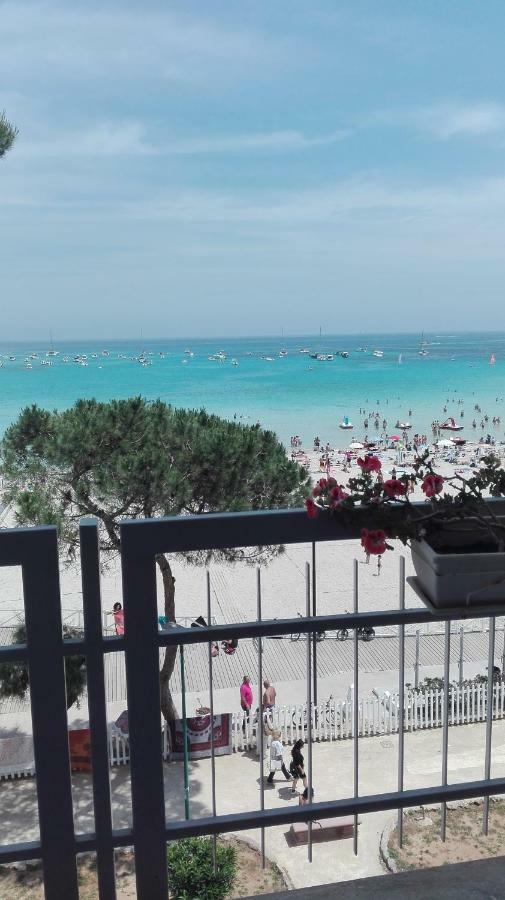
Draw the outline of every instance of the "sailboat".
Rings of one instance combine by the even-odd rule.
[[[492,353],[490,357],[489,362],[490,365],[494,365],[496,361],[496,359],[494,353]]]
[[[58,356],[60,352],[54,349],[52,334],[52,331],[50,329],[50,349],[47,351],[46,356],[52,356],[50,357]]]
[[[428,343],[424,338],[424,332],[423,330],[421,337],[420,344],[419,355],[425,357],[429,355],[429,351],[426,349],[428,345]]]
[[[398,359],[398,364],[401,365],[402,363],[402,353],[400,353]]]

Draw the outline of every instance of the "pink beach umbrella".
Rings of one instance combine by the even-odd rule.
[[[388,440],[393,441],[398,441],[402,439],[397,435],[393,435],[389,437]]]

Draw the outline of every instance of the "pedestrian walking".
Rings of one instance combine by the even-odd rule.
[[[290,772],[293,778],[292,793],[295,793],[297,785],[299,779],[301,778],[305,789],[307,786],[307,779],[304,767],[304,758],[301,751],[305,741],[298,739],[295,743],[292,749],[291,754]]]
[[[274,708],[276,700],[276,690],[274,686],[269,682],[266,678],[263,683],[264,690],[262,700],[262,705],[264,710],[270,710],[270,711]]]
[[[275,771],[281,771],[287,781],[291,781],[291,776],[286,767],[283,758],[283,748],[280,731],[274,730],[271,734],[272,738],[270,748],[270,772],[267,781],[271,785],[274,780]]]
[[[253,693],[250,684],[250,679],[248,675],[243,675],[243,681],[240,688],[240,699],[241,707],[245,714],[242,727],[244,731],[245,729],[246,720],[248,723],[253,700]]]

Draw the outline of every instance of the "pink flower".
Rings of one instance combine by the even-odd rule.
[[[367,554],[376,555],[380,555],[384,553],[386,549],[386,545],[385,534],[383,530],[374,530],[370,531],[367,529],[362,529],[361,534],[361,544]]]
[[[441,476],[433,474],[429,474],[425,476],[421,486],[427,498],[431,498],[442,491],[444,483],[444,478]]]
[[[306,498],[305,503],[307,514],[310,519],[314,519],[317,515],[318,509],[312,498]]]
[[[330,508],[336,508],[344,500],[349,496],[347,492],[339,485],[337,484],[333,487],[332,487],[329,493],[330,503]]]
[[[363,460],[363,458],[358,458],[357,461],[358,464],[364,473],[369,473],[381,470],[381,463],[379,459],[375,456],[367,454]]]
[[[403,482],[398,479],[394,478],[388,480],[384,482],[383,486],[384,492],[389,498],[393,498],[398,496],[402,496],[406,494],[406,488]]]

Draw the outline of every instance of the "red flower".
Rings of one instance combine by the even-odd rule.
[[[377,456],[367,454],[363,460],[363,458],[358,458],[357,461],[358,464],[364,473],[369,473],[381,470],[381,463]]]
[[[383,486],[384,492],[389,498],[393,498],[398,496],[402,496],[406,494],[406,488],[404,483],[398,479],[394,478],[388,480],[384,482]]]
[[[370,531],[367,529],[362,529],[361,534],[361,544],[367,554],[376,555],[380,555],[384,553],[386,549],[386,545],[385,534],[383,530],[378,530]]]
[[[308,517],[314,519],[317,515],[318,510],[317,506],[311,498],[307,498],[305,501],[305,505]]]
[[[329,493],[330,503],[330,508],[336,508],[344,500],[349,496],[347,492],[339,485],[337,484],[333,487],[332,487]]]
[[[433,474],[429,474],[425,476],[421,486],[427,498],[431,498],[442,491],[444,483],[444,478],[441,476]]]

